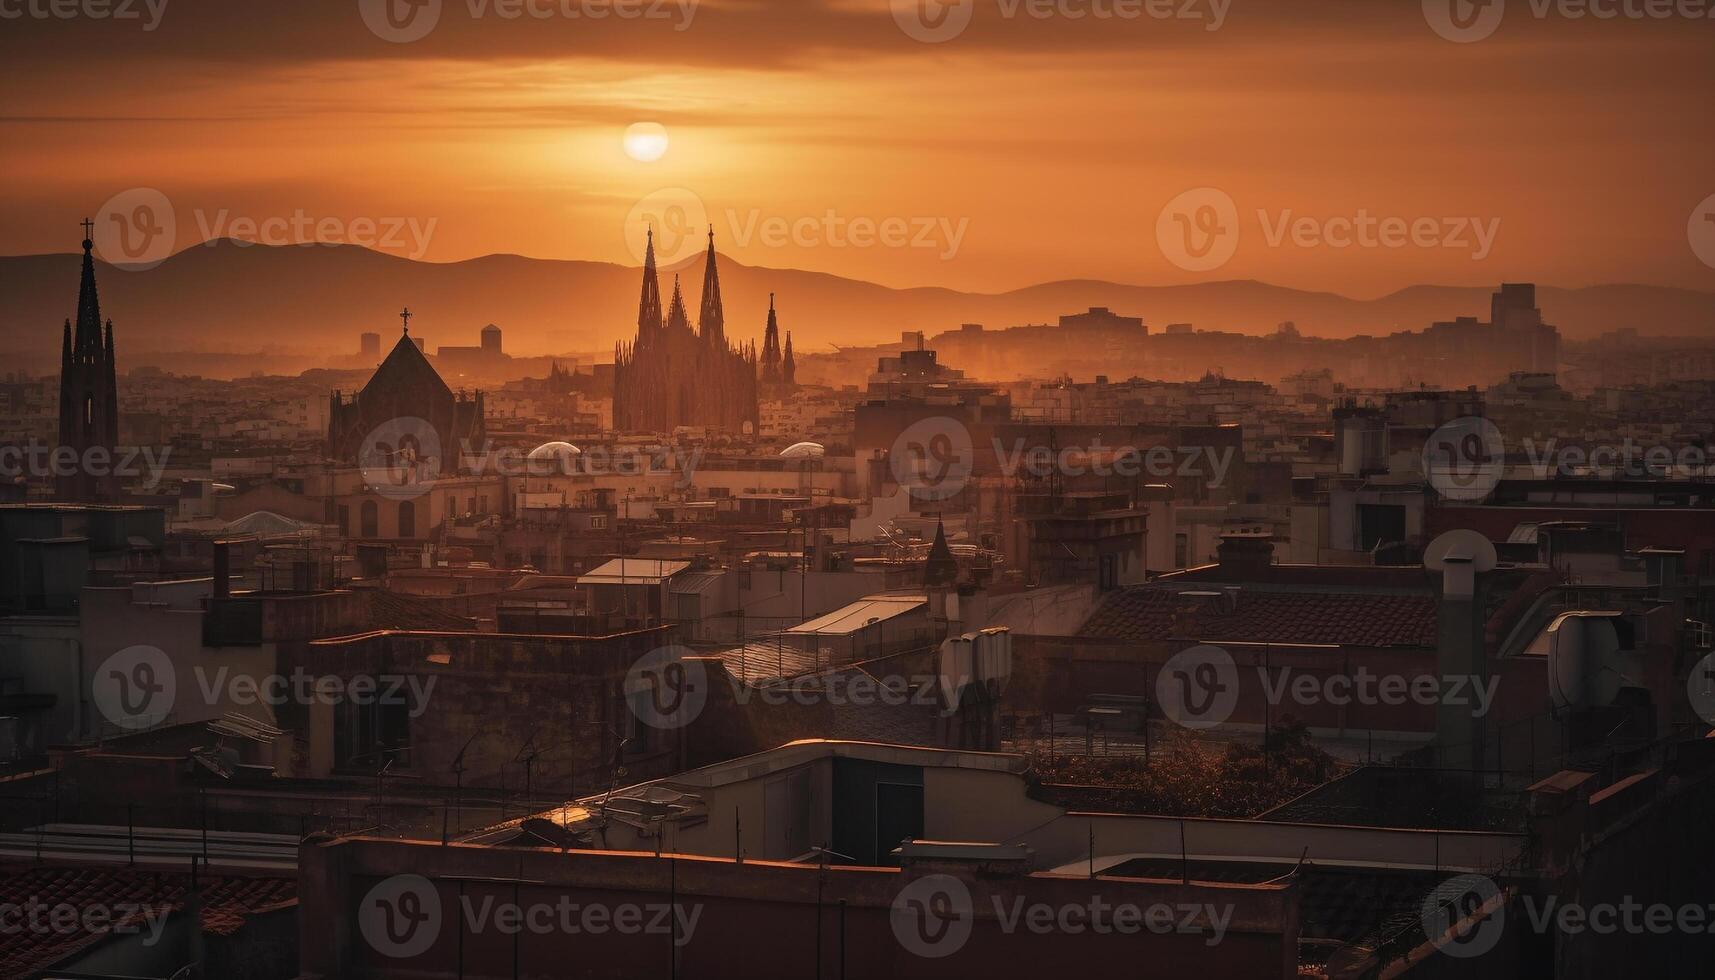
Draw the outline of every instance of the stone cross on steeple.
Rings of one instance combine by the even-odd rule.
[[[403,325],[403,332],[407,337],[409,333],[409,321],[413,315],[407,307],[402,310],[400,315]]]

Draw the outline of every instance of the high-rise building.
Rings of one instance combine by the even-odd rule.
[[[59,437],[60,449],[73,451],[77,458],[71,466],[56,465],[56,498],[65,502],[115,502],[120,492],[112,472],[118,435],[118,405],[112,320],[102,322],[93,264],[92,222],[86,220],[82,271],[77,305],[75,334],[71,319],[65,321],[62,343]]]

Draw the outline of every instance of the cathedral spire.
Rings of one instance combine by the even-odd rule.
[[[787,331],[782,362],[782,380],[785,385],[795,385],[795,364],[791,333]]]
[[[721,348],[725,347],[724,312],[719,283],[714,229],[711,224],[709,231],[709,240],[699,322],[700,335],[706,344],[712,347]]]
[[[655,251],[653,245],[653,226],[648,229],[645,262],[638,317],[639,340],[643,340],[661,329],[663,321],[661,298],[658,279]]]
[[[675,334],[681,329],[689,333],[690,327],[688,316],[688,310],[683,299],[679,276],[675,273],[673,293],[667,320],[667,326],[669,331]]]
[[[761,357],[761,380],[765,383],[778,383],[781,379],[780,375],[781,357],[780,337],[775,306],[775,295],[770,293],[770,304]]]
[[[77,358],[93,360],[101,352],[101,322],[99,301],[93,265],[92,221],[86,218],[83,224],[86,236],[82,242],[84,252],[78,300],[73,350]]]
[[[118,428],[118,406],[112,324],[101,319],[93,265],[92,221],[84,220],[85,239],[75,330],[70,318],[65,320],[62,332],[62,361],[60,377],[59,448],[76,453],[79,459],[97,447],[111,453],[116,445]],[[118,500],[120,488],[114,475],[98,475],[84,467],[73,467],[72,472],[56,473],[55,499],[65,502],[102,502]]]

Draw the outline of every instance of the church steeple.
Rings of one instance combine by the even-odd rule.
[[[789,386],[795,384],[795,361],[791,333],[787,331],[782,361],[782,382]]]
[[[761,357],[761,381],[769,384],[778,383],[781,379],[781,348],[774,294],[771,292],[769,309]]]
[[[75,325],[67,318],[62,329],[62,361],[60,378],[59,447],[85,459],[92,450],[104,450],[110,457],[116,446],[118,430],[118,407],[112,321],[102,321],[93,264],[92,221],[85,218],[82,265]],[[118,500],[120,487],[113,474],[98,475],[88,466],[76,466],[68,473],[56,474],[56,498],[65,502],[108,502]]]
[[[651,226],[647,233],[646,254],[638,317],[639,342],[645,342],[661,329],[663,321],[661,297],[659,288],[655,252],[653,245],[653,230]]]
[[[699,332],[706,345],[723,349],[726,345],[724,330],[724,312],[719,283],[714,230],[712,224],[709,231],[709,240],[699,322]]]
[[[82,268],[77,307],[76,324],[73,347],[74,353],[79,359],[91,359],[100,356],[102,350],[100,306],[93,265],[92,221],[86,218],[83,224],[86,236],[82,242],[83,252]]]
[[[670,333],[677,334],[680,329],[689,332],[690,328],[688,317],[688,311],[683,299],[680,283],[679,276],[675,273],[673,294],[667,320],[667,327]]]

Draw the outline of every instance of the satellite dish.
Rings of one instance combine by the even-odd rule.
[[[1619,626],[1624,616],[1618,611],[1574,611],[1559,615],[1547,629],[1549,694],[1555,710],[1612,706],[1623,689],[1645,686],[1638,680],[1641,666],[1635,653],[1623,649]]]
[[[1469,563],[1474,572],[1481,573],[1493,570],[1496,566],[1498,558],[1494,545],[1487,537],[1478,531],[1467,529],[1457,529],[1443,533],[1427,546],[1424,553],[1423,563],[1426,568],[1437,571],[1445,571],[1450,560],[1456,564]]]

